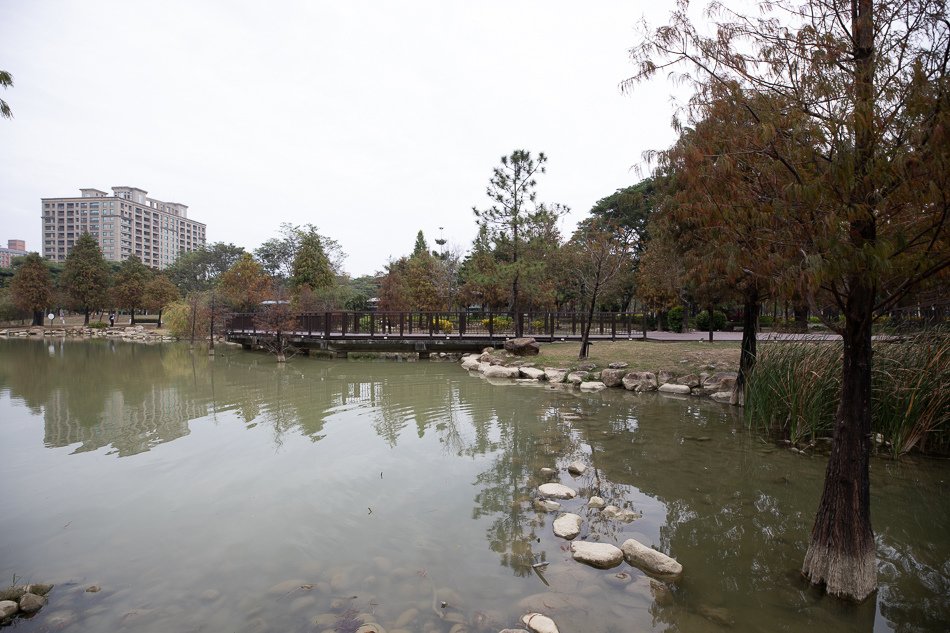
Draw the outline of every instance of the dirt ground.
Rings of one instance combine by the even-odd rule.
[[[676,375],[698,374],[703,372],[738,371],[739,363],[740,343],[736,341],[722,342],[665,342],[634,340],[633,341],[595,342],[591,347],[587,362],[595,363],[598,369],[603,369],[613,362],[627,362],[629,370],[655,372],[666,369]],[[539,356],[525,359],[539,366],[574,367],[583,361],[578,361],[579,343],[541,343]]]

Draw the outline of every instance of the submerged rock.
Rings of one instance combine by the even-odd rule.
[[[534,506],[536,510],[546,512],[552,512],[557,511],[561,508],[561,504],[553,500],[537,498],[534,501]]]
[[[540,613],[529,613],[521,616],[521,621],[529,630],[535,633],[559,633],[559,630],[552,619]]]
[[[647,547],[634,539],[629,539],[620,546],[625,559],[631,565],[661,579],[674,581],[680,578],[683,572],[683,566],[672,558],[651,548]]]
[[[580,541],[572,543],[571,548],[572,557],[577,561],[602,569],[607,569],[615,567],[623,562],[624,557],[622,551],[614,545],[605,543],[593,543]]]
[[[546,477],[551,477],[557,474],[557,472],[554,468],[544,467],[539,470],[541,476]]]
[[[555,499],[571,499],[577,496],[577,492],[574,490],[564,485],[556,483],[548,483],[540,485],[538,489],[543,496]]]
[[[642,517],[642,515],[633,511],[625,509],[622,509],[616,506],[611,505],[605,507],[602,511],[602,516],[611,519],[615,519],[622,522],[629,522]]]
[[[578,515],[570,513],[565,513],[557,517],[553,524],[553,531],[555,536],[569,540],[577,537],[580,533],[581,527],[583,523],[583,519]]]

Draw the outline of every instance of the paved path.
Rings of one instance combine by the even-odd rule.
[[[757,340],[764,341],[786,340],[790,341],[809,340],[815,341],[832,340],[841,340],[839,335],[825,332],[817,333],[795,333],[761,332],[757,334]],[[664,342],[685,341],[708,341],[708,332],[692,331],[685,333],[676,333],[660,331],[647,331],[647,340]],[[742,331],[732,332],[714,332],[713,341],[734,341],[738,342],[742,340]],[[643,333],[639,333],[635,338],[641,337]]]

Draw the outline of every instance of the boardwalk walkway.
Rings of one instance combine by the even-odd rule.
[[[336,312],[303,312],[290,314],[282,326],[282,334],[295,346],[332,352],[340,356],[352,351],[391,352],[417,352],[424,357],[431,352],[452,352],[477,351],[487,347],[497,347],[516,335],[516,325],[513,317],[505,314],[457,312]],[[563,313],[540,312],[521,314],[523,336],[532,337],[541,342],[580,341],[587,323],[587,315],[582,313]],[[595,313],[589,338],[593,341],[643,339],[643,334],[631,313]],[[227,321],[226,332],[228,340],[249,347],[258,345],[275,334],[262,328],[256,314],[231,314]],[[707,341],[708,332],[678,333],[647,331],[647,341]],[[759,333],[758,340],[836,339],[835,335]],[[714,341],[741,341],[741,332],[714,332]]]

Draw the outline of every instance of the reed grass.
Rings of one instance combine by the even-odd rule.
[[[950,330],[938,329],[899,339],[886,339],[873,343],[872,382],[872,433],[895,458],[914,450],[939,454],[950,454]],[[751,426],[800,444],[831,436],[840,393],[842,344],[827,342],[777,342],[762,345],[756,365],[749,377],[745,399],[746,422]]]

